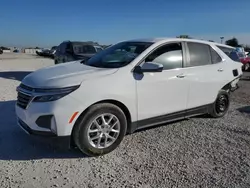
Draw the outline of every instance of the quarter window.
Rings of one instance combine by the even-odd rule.
[[[213,64],[219,63],[223,60],[222,59],[214,49],[210,47],[210,49],[212,61]]]
[[[229,54],[233,51],[235,50],[233,48],[229,48],[220,46],[216,46],[221,50],[225,53],[225,54],[229,56]]]
[[[222,50],[230,59],[231,57],[231,60],[240,62],[240,57],[238,52],[237,54],[237,51],[233,48],[229,48],[220,46],[216,46]]]
[[[187,43],[188,47],[190,56],[190,63],[189,67],[198,66],[207,65],[212,64],[212,62],[210,54],[210,46],[205,44],[189,42]]]
[[[181,68],[182,66],[183,58],[182,51],[182,47],[181,43],[171,43],[173,44],[168,44],[161,47],[156,50],[148,56],[145,60],[147,62],[153,62],[158,63],[163,65],[163,69],[166,70],[178,68]]]

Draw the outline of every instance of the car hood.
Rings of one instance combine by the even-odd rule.
[[[28,86],[35,88],[55,88],[66,87],[74,85],[79,85],[83,81],[87,79],[91,79],[97,78],[101,76],[104,76],[115,73],[118,69],[97,68],[95,67],[88,66],[80,63],[80,61],[76,61],[72,62],[64,63],[43,68],[31,73],[25,77],[22,81],[22,83]]]

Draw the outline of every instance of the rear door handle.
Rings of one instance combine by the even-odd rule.
[[[220,72],[222,72],[224,70],[221,68],[217,70]]]
[[[187,76],[183,74],[182,74],[180,74],[175,77],[179,78],[183,78]]]

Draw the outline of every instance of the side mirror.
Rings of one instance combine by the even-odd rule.
[[[134,68],[134,72],[138,73],[149,72],[162,72],[163,70],[163,65],[158,63],[150,62],[146,62],[141,66],[137,66]]]

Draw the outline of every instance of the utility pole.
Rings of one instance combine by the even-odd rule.
[[[222,37],[224,36],[220,37],[221,41],[221,45],[223,42],[224,37]]]

